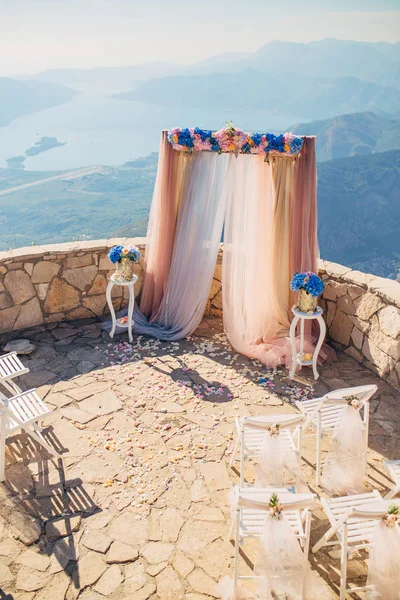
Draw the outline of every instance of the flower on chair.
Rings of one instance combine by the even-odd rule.
[[[360,401],[358,397],[354,395],[350,395],[352,396],[348,396],[344,397],[348,405],[358,410],[360,406]]]
[[[279,498],[278,498],[277,494],[273,493],[270,498],[269,503],[270,510],[270,514],[273,518],[280,519],[282,515],[282,507],[279,502]]]
[[[387,515],[383,518],[386,526],[389,527],[394,527],[398,521],[399,519],[399,509],[397,505],[393,504],[388,507]]]
[[[269,432],[271,437],[273,437],[279,434],[280,428],[280,424],[276,423],[277,424],[272,424],[268,429]]]

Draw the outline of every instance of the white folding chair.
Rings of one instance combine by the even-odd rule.
[[[5,452],[6,438],[12,435],[17,431],[21,429],[25,430],[29,434],[51,454],[53,454],[53,449],[45,440],[37,423],[37,421],[52,412],[46,405],[40,397],[35,389],[32,389],[9,398],[0,393],[0,482],[4,481],[5,469]]]
[[[391,491],[385,496],[385,499],[390,499],[397,495],[400,491],[400,460],[391,460],[393,461],[384,460],[384,464],[389,472],[390,475],[395,483],[395,485]]]
[[[13,395],[23,392],[15,382],[13,379],[29,372],[28,368],[24,367],[16,352],[11,352],[0,357],[0,383]]]
[[[278,494],[280,504],[288,519],[290,526],[302,549],[306,561],[309,553],[311,522],[311,511],[316,499],[315,494],[303,494],[291,493],[283,488],[249,488],[245,490],[237,490],[237,502],[231,530],[235,534],[234,541],[234,596],[236,600],[238,581],[243,580],[255,579],[255,575],[239,575],[239,548],[246,538],[259,538],[263,537],[265,518],[270,510],[269,501],[272,493]]]
[[[369,410],[369,401],[377,389],[377,385],[369,385],[343,388],[329,392],[320,398],[302,401],[296,401],[296,405],[307,419],[307,424],[310,423],[315,431],[311,434],[303,433],[303,437],[309,437],[309,435],[316,435],[316,483],[320,486],[322,461],[321,461],[322,439],[326,433],[332,433],[338,420],[341,419],[344,409],[347,405],[345,398],[351,396],[355,396],[360,402],[359,410],[362,411],[366,449],[368,448]],[[306,431],[306,424],[304,428]]]
[[[367,586],[347,588],[347,564],[349,559],[356,550],[369,549],[374,534],[374,530],[380,518],[387,514],[387,508],[378,490],[373,490],[372,492],[356,495],[333,498],[321,498],[322,505],[331,525],[331,527],[313,547],[311,552],[315,553],[324,546],[332,546],[339,545],[341,550],[340,599],[345,600],[346,595],[366,590]],[[335,536],[334,541],[329,541]]]
[[[262,448],[264,437],[267,434],[270,427],[275,424],[279,425],[279,443],[281,444],[283,453],[290,449],[300,456],[301,452],[301,444],[302,426],[306,419],[303,414],[284,414],[280,415],[271,415],[256,417],[245,417],[241,419],[236,418],[235,423],[237,431],[237,438],[230,462],[232,468],[238,453],[240,454],[240,488],[243,488],[245,484],[244,472],[246,459],[258,457]]]

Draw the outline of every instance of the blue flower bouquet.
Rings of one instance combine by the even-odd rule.
[[[298,310],[302,312],[314,312],[317,307],[317,299],[323,292],[325,285],[321,278],[313,272],[299,273],[296,272],[290,283],[290,289],[293,291],[300,291],[297,307]]]
[[[110,250],[108,255],[111,262],[116,265],[116,272],[113,278],[118,281],[124,281],[128,282],[132,280],[134,276],[133,271],[133,263],[139,262],[141,255],[139,248],[133,245],[127,246],[116,245]]]

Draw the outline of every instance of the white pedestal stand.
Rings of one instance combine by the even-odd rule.
[[[290,338],[292,350],[292,366],[290,372],[290,378],[293,379],[295,374],[297,365],[306,366],[312,365],[314,377],[315,380],[319,378],[319,374],[317,370],[317,360],[326,332],[326,326],[322,316],[323,312],[322,308],[317,307],[316,311],[310,314],[299,311],[293,305],[292,310],[294,316],[290,328]],[[312,359],[308,360],[304,360],[304,324],[305,320],[312,320],[315,319],[319,322],[320,330],[319,339],[314,351]],[[300,321],[300,352],[297,354],[296,343],[296,328],[299,321]]]
[[[117,280],[113,274],[109,281],[106,292],[106,296],[112,319],[112,328],[109,336],[113,339],[117,323],[115,311],[112,302],[112,289],[114,285],[119,285],[130,288],[129,289],[128,322],[123,324],[118,323],[118,327],[127,328],[128,332],[129,342],[132,343],[133,339],[132,335],[133,319],[132,319],[134,307],[134,285],[138,278],[135,274],[132,280],[126,282]]]

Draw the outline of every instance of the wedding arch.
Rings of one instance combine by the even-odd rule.
[[[219,131],[192,129],[176,129],[162,132],[157,175],[148,226],[145,273],[140,306],[135,313],[135,331],[165,340],[179,340],[196,330],[204,314],[223,232],[222,298],[224,327],[229,341],[237,351],[272,366],[290,362],[291,351],[287,336],[294,299],[288,285],[294,272],[317,271],[318,260],[315,138],[285,134],[277,136],[267,133],[248,134],[230,125]]]

